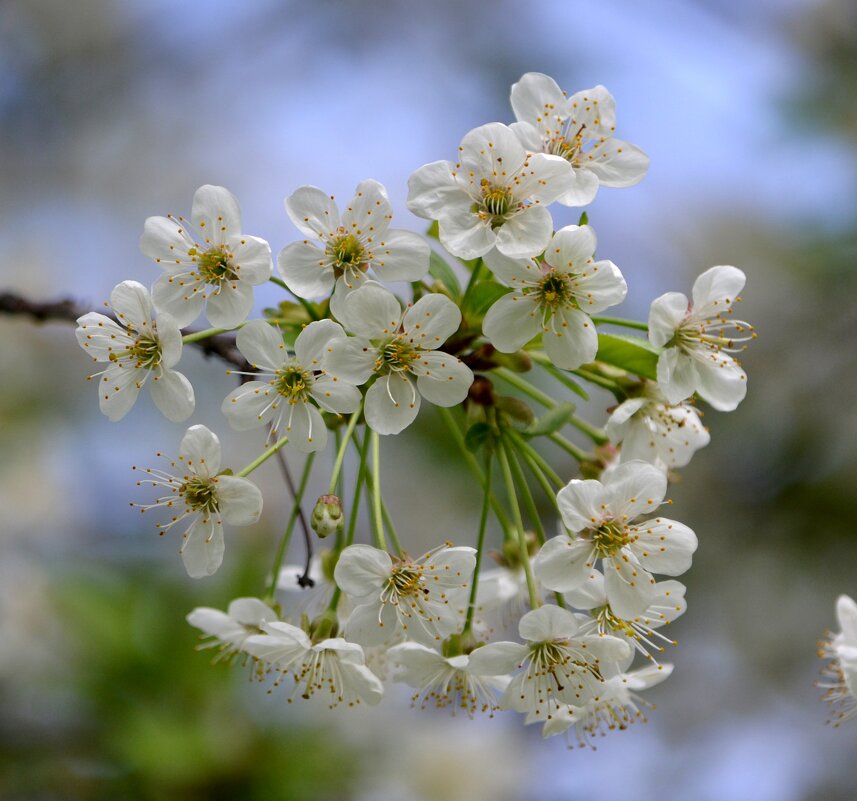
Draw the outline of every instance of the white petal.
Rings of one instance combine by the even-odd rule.
[[[277,392],[270,384],[258,381],[250,381],[233,390],[224,400],[220,410],[226,416],[232,428],[239,431],[252,429],[260,426],[267,422],[274,414],[276,410],[272,406],[272,402],[277,399]],[[281,397],[279,403],[286,402]]]
[[[153,285],[152,300],[159,312],[170,314],[179,326],[187,326],[194,322],[201,313],[205,303],[204,282],[190,277],[188,274],[177,274],[165,273],[159,277]]]
[[[560,512],[565,525],[571,532],[578,532],[597,524],[602,520],[605,512],[605,505],[608,497],[604,485],[600,482],[592,479],[584,480],[574,479],[558,492],[557,499]]]
[[[504,223],[496,232],[496,248],[505,255],[512,258],[523,258],[535,256],[542,252],[548,244],[551,237],[553,222],[549,211],[543,206],[534,204],[515,215]]]
[[[420,405],[420,394],[409,377],[398,372],[379,377],[366,393],[364,409],[367,424],[376,432],[383,435],[397,434],[413,422],[418,413]]]
[[[262,494],[253,482],[245,478],[220,474],[215,480],[218,505],[225,521],[230,524],[240,526],[250,525],[258,521],[262,510]]]
[[[642,397],[630,398],[615,408],[608,420],[606,428],[609,436],[614,443],[621,442],[629,420],[640,411],[647,401]]]
[[[302,298],[315,298],[330,294],[335,282],[334,270],[324,252],[315,246],[305,241],[292,243],[281,250],[278,256],[278,271],[291,292]]]
[[[111,366],[102,376],[99,382],[99,408],[111,421],[115,422],[121,419],[128,413],[135,403],[146,376],[137,374],[147,371]]]
[[[340,325],[330,320],[319,320],[311,323],[303,329],[296,339],[294,347],[296,357],[298,361],[304,368],[315,370],[319,369],[329,341],[336,338],[344,338],[346,334]]]
[[[668,678],[671,674],[673,670],[673,665],[666,663],[654,665],[649,665],[626,674],[625,681],[625,685],[630,691],[639,692],[648,689],[659,684]]]
[[[692,292],[694,315],[712,316],[725,311],[736,299],[745,285],[746,277],[742,271],[732,266],[715,266],[702,273],[695,281]]]
[[[183,541],[180,551],[185,568],[189,576],[193,578],[199,578],[213,574],[222,563],[225,547],[222,524],[214,517],[208,518],[206,523],[200,516],[190,526],[183,536]]]
[[[542,642],[573,637],[579,628],[576,618],[570,611],[554,605],[545,605],[525,614],[519,622],[519,633],[522,639],[532,642]]]
[[[377,349],[371,347],[365,339],[354,337],[331,339],[326,346],[326,351],[323,361],[323,367],[329,374],[349,383],[358,386],[366,382],[373,373],[374,363],[377,356]]]
[[[402,323],[407,340],[420,349],[432,350],[439,347],[456,332],[461,322],[461,313],[457,305],[445,295],[438,293],[432,293],[423,296],[405,313]]]
[[[519,667],[528,653],[527,647],[521,644],[507,641],[502,641],[486,645],[476,649],[470,654],[469,666],[472,672],[479,675],[494,676],[500,676],[508,673]]]
[[[483,220],[472,209],[473,202],[469,195],[464,194],[455,197],[445,208],[439,220],[439,239],[446,250],[454,256],[464,259],[471,259],[481,257],[495,246],[497,238],[489,223]]]
[[[182,374],[169,369],[163,369],[159,375],[154,375],[150,384],[150,389],[153,401],[158,408],[167,419],[173,422],[181,422],[189,418],[193,412],[195,407],[194,390],[189,380]]]
[[[349,639],[368,647],[382,645],[390,641],[401,633],[402,627],[394,607],[390,604],[382,604],[377,598],[369,602],[355,607],[345,624],[345,631]]]
[[[747,378],[746,374],[736,361],[726,354],[718,353],[696,363],[698,382],[696,389],[699,395],[715,409],[726,412],[734,410],[746,396],[747,388]]]
[[[857,645],[857,604],[848,596],[843,594],[838,597],[836,604],[836,617],[845,642]]]
[[[527,161],[527,154],[514,132],[505,125],[496,122],[483,125],[469,131],[461,141],[459,159],[464,173],[473,172],[477,180],[484,178],[499,185],[505,185],[511,183],[511,176]]]
[[[222,641],[237,644],[243,641],[247,635],[246,629],[241,622],[234,620],[232,616],[214,608],[203,607],[192,610],[186,617],[187,623],[201,630],[206,634],[215,636]]]
[[[355,412],[359,406],[362,397],[360,391],[352,384],[333,376],[325,375],[316,379],[310,394],[323,409],[334,413],[347,414]]]
[[[373,256],[372,267],[378,278],[384,281],[418,281],[428,273],[431,249],[424,238],[413,232],[402,230],[389,230],[382,239],[373,245]]]
[[[418,376],[417,385],[420,394],[430,402],[443,407],[450,407],[462,402],[467,397],[468,391],[473,381],[473,373],[465,364],[455,357],[443,352],[422,352],[418,361],[412,365],[412,371]]]
[[[648,169],[650,161],[648,157],[639,147],[614,138],[610,138],[602,143],[597,143],[592,149],[582,156],[583,165],[596,175],[602,185],[614,187],[629,187],[641,181]]]
[[[233,251],[232,267],[239,279],[253,286],[261,284],[268,280],[271,276],[273,271],[272,256],[270,245],[263,239],[242,234],[230,238],[227,244]]]
[[[572,282],[575,296],[581,309],[586,312],[592,314],[600,312],[609,307],[621,303],[627,295],[627,284],[617,266],[609,261],[603,260],[587,266],[584,271],[574,276]]]
[[[648,570],[667,575],[677,576],[687,571],[692,564],[692,556],[698,545],[697,537],[690,528],[680,522],[663,518],[656,518],[640,524],[631,529],[636,538],[629,547],[636,555],[640,563]]]
[[[524,74],[519,81],[512,85],[510,99],[511,105],[517,120],[529,123],[548,133],[552,133],[562,126],[562,120],[568,116],[570,111],[568,100],[553,78],[541,73],[532,72]]]
[[[237,347],[252,366],[267,373],[272,373],[282,368],[288,362],[289,356],[279,329],[260,319],[255,319],[250,321],[238,331],[236,338]]]
[[[655,583],[650,573],[641,566],[634,555],[624,548],[616,557],[603,560],[606,593],[612,610],[615,615],[626,620],[632,619],[641,614],[648,608],[655,596]]]
[[[595,562],[595,550],[591,542],[583,539],[573,540],[563,534],[548,540],[540,550],[533,561],[533,570],[540,583],[547,589],[562,592],[574,590],[587,582]]]
[[[685,354],[677,346],[666,349],[658,358],[657,369],[657,376],[659,388],[667,400],[671,403],[678,403],[691,396],[700,384],[697,367],[698,362],[691,357]]]
[[[368,705],[377,705],[382,698],[384,690],[383,685],[376,675],[365,665],[346,662],[341,662],[340,668],[347,691],[355,694]]]
[[[515,188],[515,196],[519,198],[529,198],[546,205],[551,203],[568,191],[571,185],[572,177],[568,162],[560,156],[539,153],[529,155],[526,167],[518,173]]]
[[[542,275],[537,262],[530,258],[524,259],[512,259],[504,255],[495,249],[484,255],[484,262],[501,281],[514,288],[536,285],[541,281]]]
[[[95,312],[89,312],[78,318],[75,333],[79,345],[96,361],[108,362],[111,354],[124,350],[133,343],[133,339],[111,319],[105,315]]]
[[[629,461],[617,466],[609,475],[605,482],[605,502],[616,517],[631,520],[660,506],[663,501],[667,488],[667,479],[661,470],[651,464],[641,461]]]
[[[247,283],[239,281],[222,281],[218,291],[211,293],[208,297],[206,312],[207,319],[213,327],[228,329],[235,328],[246,320],[252,309],[253,303],[253,287]]]
[[[315,406],[307,402],[299,402],[288,407],[282,414],[285,421],[285,433],[289,438],[289,446],[305,453],[320,451],[326,447],[328,436],[327,429],[319,411]]]
[[[153,314],[152,303],[148,290],[139,282],[127,280],[117,284],[111,292],[110,303],[121,325],[129,325],[138,332],[150,332]]]
[[[689,301],[683,293],[669,292],[655,299],[651,304],[648,321],[650,342],[657,347],[664,347],[673,337],[677,329],[688,313]]]
[[[594,230],[590,225],[579,226],[575,225],[569,225],[557,231],[545,253],[545,260],[552,266],[560,268],[567,272],[579,273],[585,270],[596,249],[597,242]]]
[[[205,426],[198,424],[188,428],[184,435],[180,445],[179,455],[181,460],[197,474],[208,477],[216,475],[220,469],[221,461],[221,445],[217,436]]]
[[[607,136],[611,135],[615,126],[615,103],[613,97],[603,85],[598,85],[592,88],[574,93],[568,100],[570,112],[575,123],[573,127],[577,129],[584,125],[588,134],[601,135]]]
[[[227,610],[229,616],[243,625],[259,627],[263,622],[278,620],[276,612],[260,599],[253,597],[242,597],[231,601]]]
[[[554,365],[564,370],[573,370],[595,359],[598,348],[597,330],[588,315],[577,309],[566,307],[556,310],[549,321],[543,335],[543,342],[546,353]]]
[[[384,186],[377,181],[370,179],[361,182],[356,188],[354,197],[342,214],[342,226],[350,233],[354,234],[364,241],[368,238],[373,240],[386,232],[393,213]]]
[[[453,176],[453,165],[447,161],[437,161],[421,167],[412,173],[408,181],[408,196],[407,205],[409,210],[416,215],[428,219],[437,219],[452,200],[459,199],[463,193],[466,197],[466,192]]]
[[[188,254],[188,250],[194,246],[194,242],[186,232],[185,225],[174,219],[161,216],[154,216],[146,219],[144,226],[144,231],[139,242],[141,250],[144,254],[166,269],[179,263],[186,263],[191,262],[191,258]]]
[[[344,549],[336,565],[334,572],[334,579],[342,591],[355,598],[361,598],[379,592],[392,572],[392,560],[387,552],[367,545],[351,545]]]
[[[563,192],[556,198],[556,202],[569,207],[581,207],[589,204],[594,200],[600,184],[596,175],[587,169],[583,168],[574,168],[570,171],[570,175],[566,180]]]
[[[183,344],[181,330],[173,317],[166,312],[159,316],[155,325],[156,333],[161,352],[161,366],[168,368],[173,367],[180,359]]]
[[[345,303],[345,326],[356,335],[372,339],[392,336],[399,327],[402,314],[399,302],[393,294],[376,282],[368,282],[349,295]]]
[[[192,213],[192,223],[200,229],[208,241],[209,237],[214,244],[221,244],[228,236],[241,234],[241,214],[238,202],[234,195],[222,186],[204,185],[197,190],[193,198]]]
[[[542,330],[541,311],[535,296],[511,292],[498,299],[489,309],[483,321],[483,332],[497,350],[507,353],[515,352],[532,340]]]
[[[318,188],[313,186],[305,186],[299,188],[285,200],[286,211],[295,226],[310,239],[314,241],[327,236],[336,231],[340,224],[338,209],[334,199]]]

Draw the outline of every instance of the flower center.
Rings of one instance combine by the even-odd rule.
[[[184,482],[179,489],[188,507],[194,511],[216,512],[218,508],[215,486],[212,480],[196,476]]]
[[[374,368],[375,372],[381,375],[385,375],[394,372],[408,372],[411,364],[418,358],[419,354],[417,349],[400,337],[396,337],[383,344],[379,349]]]
[[[481,208],[476,209],[477,213],[481,212],[480,216],[489,220],[492,228],[496,228],[503,224],[507,216],[512,210],[514,206],[514,200],[512,188],[508,186],[499,186],[491,183],[486,179],[481,180],[481,193],[482,197]]]
[[[140,336],[127,350],[121,353],[111,353],[109,356],[110,361],[116,362],[124,357],[128,357],[135,362],[135,367],[151,370],[156,369],[160,364],[162,357],[161,349],[159,341],[153,337],[149,336]]]
[[[335,259],[337,267],[344,270],[351,268],[358,268],[367,262],[367,257],[365,247],[357,237],[353,234],[344,234],[334,239],[328,247],[329,254]]]
[[[599,632],[608,634],[618,632],[628,637],[637,639],[638,635],[636,631],[629,621],[623,619],[616,616],[609,605],[592,610],[593,616],[597,622]]]
[[[209,284],[218,284],[224,280],[237,278],[232,266],[231,257],[223,246],[214,246],[201,253],[197,252],[197,268],[202,278]]]
[[[589,529],[583,534],[596,546],[598,554],[601,558],[612,557],[622,549],[628,542],[628,535],[625,527],[615,521],[608,521],[595,528]]]
[[[575,303],[568,276],[555,270],[550,270],[541,280],[538,286],[537,291],[542,306],[553,310]]]
[[[407,564],[393,569],[387,584],[387,588],[390,594],[400,597],[417,595],[421,593],[427,594],[428,590],[422,587],[422,570],[412,564]]]
[[[305,401],[308,390],[313,386],[313,379],[311,374],[297,366],[292,366],[276,371],[274,385],[278,393],[286,398],[292,404]]]

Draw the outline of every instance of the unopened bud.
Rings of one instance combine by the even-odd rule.
[[[519,350],[512,353],[503,353],[498,351],[494,355],[494,360],[498,366],[505,367],[514,372],[521,373],[531,371],[533,364],[532,359],[528,353],[522,350]]]
[[[341,500],[335,495],[321,495],[318,500],[311,515],[311,525],[313,529],[320,538],[324,538],[332,534],[339,534],[344,529],[344,517]]]

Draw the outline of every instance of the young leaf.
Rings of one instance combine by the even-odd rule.
[[[639,376],[656,380],[656,368],[660,350],[643,338],[609,334],[598,333],[599,346],[596,359]]]
[[[450,293],[453,298],[457,299],[461,297],[461,288],[457,277],[454,271],[440,255],[431,250],[430,259],[429,274],[434,278],[442,283]]]
[[[528,426],[524,433],[530,437],[537,436],[547,436],[560,430],[568,421],[575,410],[575,404],[568,402],[563,402],[551,409]]]

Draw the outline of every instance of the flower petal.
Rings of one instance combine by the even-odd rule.
[[[271,277],[273,269],[271,248],[267,241],[257,237],[242,234],[230,238],[227,244],[231,247],[233,254],[232,267],[239,279],[253,286],[264,283]]]
[[[572,539],[565,535],[561,535],[548,540],[540,550],[533,561],[533,572],[544,587],[550,590],[561,592],[574,590],[587,582],[595,562],[596,554],[592,543],[584,539]]]
[[[313,398],[324,410],[340,414],[349,414],[355,412],[359,406],[362,397],[360,391],[352,384],[329,375],[325,375],[316,379],[310,393]]]
[[[445,295],[438,293],[432,293],[423,296],[404,314],[402,325],[407,341],[421,349],[433,350],[438,348],[457,331],[462,319],[461,312],[456,304]]]
[[[503,223],[496,232],[496,248],[503,254],[511,258],[523,258],[535,256],[542,252],[550,241],[553,226],[553,222],[549,211],[544,206],[533,204],[515,215],[510,219]]]
[[[419,411],[420,405],[420,396],[409,377],[398,372],[379,377],[366,393],[364,406],[366,422],[376,432],[383,435],[398,434],[414,421]]]
[[[154,375],[150,387],[152,398],[157,407],[167,419],[173,422],[181,422],[189,418],[195,409],[195,399],[193,387],[188,379],[182,374],[170,369],[163,369],[159,375]]]
[[[649,607],[656,593],[654,580],[650,573],[640,565],[633,553],[625,547],[616,557],[603,559],[603,565],[606,593],[613,613],[620,618],[627,620],[632,619],[641,614]]]
[[[339,228],[340,222],[338,209],[334,199],[318,188],[313,186],[302,186],[285,200],[285,209],[293,224],[306,236],[311,240],[325,239]]]
[[[420,393],[425,399],[439,406],[450,407],[462,402],[467,397],[468,391],[473,381],[473,374],[469,367],[455,357],[443,352],[429,352],[421,353],[418,361],[412,365],[412,370],[417,376],[417,386]]]
[[[687,315],[689,308],[689,301],[684,294],[676,292],[669,292],[655,299],[650,306],[648,325],[650,342],[657,347],[664,347],[673,337],[678,327]]]
[[[458,182],[453,173],[453,165],[448,161],[437,161],[421,167],[412,173],[408,181],[408,194],[407,205],[409,210],[416,215],[428,219],[438,219],[451,202],[460,201],[462,195],[468,197],[465,190]]]
[[[206,309],[206,317],[213,327],[231,329],[236,327],[246,320],[252,309],[253,303],[253,289],[251,285],[245,282],[224,280],[220,285],[217,291],[211,293],[208,297]]]
[[[628,461],[615,467],[605,481],[605,501],[615,517],[625,520],[632,520],[642,514],[652,511],[662,504],[667,488],[667,479],[663,472],[651,464],[641,461]]]
[[[564,370],[573,370],[595,359],[598,348],[598,339],[595,326],[589,316],[580,310],[570,307],[558,308],[550,318],[543,335],[544,349],[554,365]]]
[[[338,338],[345,338],[345,333],[342,326],[330,320],[318,320],[307,325],[296,338],[294,348],[296,357],[301,366],[306,369],[319,370],[329,341]]]
[[[334,569],[334,579],[342,591],[354,598],[362,598],[379,593],[392,571],[392,560],[387,552],[367,545],[358,544],[349,546],[344,549]]]
[[[180,444],[179,459],[183,462],[197,474],[204,476],[212,476],[218,473],[221,463],[221,445],[217,436],[204,425],[197,424],[187,429]]]
[[[681,575],[690,568],[693,554],[698,546],[697,537],[691,529],[680,522],[659,517],[645,522],[631,528],[632,540],[630,547],[643,567],[651,571],[666,575],[675,576]]]
[[[570,611],[554,605],[545,605],[525,614],[519,622],[519,635],[525,640],[538,643],[558,639],[564,639],[572,637],[577,633],[579,627],[576,618]]]
[[[279,252],[277,265],[279,274],[292,292],[301,298],[315,298],[330,294],[335,282],[334,270],[328,258],[323,251],[306,241],[291,243]]]
[[[428,273],[431,249],[423,237],[407,230],[389,230],[384,234],[383,239],[373,246],[373,255],[372,268],[379,279],[390,282],[397,281],[419,281]]]
[[[608,497],[604,485],[600,482],[592,479],[584,480],[574,479],[558,492],[557,499],[564,526],[574,533],[598,524],[604,517]]]
[[[184,533],[182,545],[180,551],[185,568],[189,576],[193,578],[199,578],[211,575],[219,568],[222,563],[225,547],[222,524],[216,517],[203,518],[199,516]]]
[[[648,169],[650,161],[647,155],[637,146],[612,137],[594,145],[582,158],[584,166],[598,177],[600,183],[605,186],[616,187],[626,187],[634,185],[643,179]]]
[[[237,347],[254,368],[259,369],[267,373],[273,373],[282,368],[289,361],[289,355],[278,328],[260,319],[255,319],[250,321],[237,332],[236,339]]]
[[[206,241],[210,241],[214,244],[221,244],[230,236],[240,234],[242,225],[240,208],[237,200],[234,195],[222,186],[204,185],[198,189],[194,195],[191,218],[194,225],[201,230]]]
[[[221,475],[216,478],[216,493],[219,507],[225,521],[231,525],[242,526],[250,525],[258,521],[261,514],[263,501],[261,493],[254,483],[245,478],[226,475]]]
[[[120,325],[128,326],[141,333],[149,333],[152,329],[153,308],[149,292],[143,285],[136,281],[126,280],[115,286],[111,293],[110,304],[119,321]]]
[[[377,356],[377,349],[373,348],[366,340],[356,337],[336,338],[329,341],[326,346],[326,352],[322,364],[326,372],[348,383],[359,386],[366,382],[373,373],[374,363]]]
[[[540,307],[535,296],[511,292],[499,298],[489,309],[483,321],[483,332],[497,350],[506,353],[511,353],[520,349],[538,335],[542,328]]]

